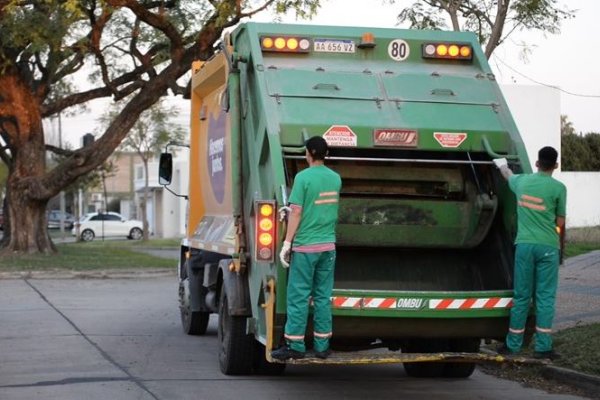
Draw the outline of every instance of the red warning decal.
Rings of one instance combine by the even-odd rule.
[[[330,147],[357,147],[357,137],[355,133],[347,126],[343,125],[333,125],[322,135],[325,140]]]
[[[434,137],[441,146],[445,148],[457,148],[465,141],[467,137],[467,133],[456,133],[438,132],[434,132]]]

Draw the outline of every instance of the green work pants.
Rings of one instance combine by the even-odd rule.
[[[334,270],[336,251],[324,251],[326,252],[310,253],[292,252],[287,289],[287,319],[285,327],[285,339],[290,348],[304,353],[305,349],[304,337],[306,329],[310,299],[312,294],[313,307],[314,337],[314,350],[319,352],[327,350],[332,331],[331,299],[334,277]]]
[[[522,347],[526,321],[532,298],[532,296],[535,300],[536,320],[535,351],[543,352],[552,350],[551,330],[555,309],[555,302],[558,278],[559,250],[551,246],[534,244],[517,244],[515,256],[514,291],[513,306],[511,310],[509,331],[505,342],[511,352],[519,352]]]

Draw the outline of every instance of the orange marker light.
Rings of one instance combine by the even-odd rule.
[[[296,50],[298,47],[298,40],[294,38],[289,38],[287,41],[287,48],[291,50]]]
[[[366,32],[362,34],[360,44],[359,42],[358,47],[363,49],[368,48],[373,48],[376,46],[374,37],[373,33],[370,32]]]
[[[466,46],[462,46],[460,49],[460,55],[463,57],[468,57],[471,55],[471,51],[470,47]]]
[[[447,45],[441,44],[437,46],[436,51],[438,55],[443,56],[447,55],[448,51]]]
[[[274,44],[275,44],[275,48],[280,50],[285,48],[286,44],[286,40],[283,38],[276,38]]]
[[[264,37],[262,43],[263,47],[268,49],[273,47],[273,39],[269,37]]]
[[[263,216],[267,217],[272,215],[273,211],[273,207],[269,204],[263,204],[260,208],[260,214]]]
[[[263,218],[259,223],[260,229],[263,230],[267,231],[272,229],[273,225],[272,221],[268,218]]]
[[[273,243],[273,238],[271,234],[267,233],[262,233],[259,237],[259,243],[264,246],[268,246]]]
[[[455,45],[450,45],[448,49],[448,54],[453,57],[454,57],[458,56],[459,52],[459,47]]]

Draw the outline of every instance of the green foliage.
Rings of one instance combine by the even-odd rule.
[[[37,57],[40,61],[45,61],[48,68],[56,69],[62,60],[47,56],[45,60],[41,60],[41,54],[48,54],[52,52],[59,52],[62,57],[70,57],[71,50],[63,47],[63,39],[70,35],[77,22],[82,20],[85,16],[80,6],[81,2],[76,0],[58,1],[47,0],[45,1],[34,1],[25,3],[18,1],[12,1],[3,9],[2,18],[0,18],[0,68],[5,68],[13,62],[15,53],[22,53],[23,58]]]
[[[565,115],[561,115],[561,167],[563,171],[600,171],[600,134],[596,133],[589,133],[583,136],[576,134],[575,128]]]
[[[560,115],[560,134],[561,156],[561,167],[563,171],[600,171],[600,134],[594,133],[589,133],[584,136],[578,135],[575,131],[573,124],[566,115]]]
[[[401,22],[408,22],[410,27],[414,29],[434,30],[441,29],[447,29],[448,27],[442,9],[433,7],[427,7],[423,4],[419,2],[413,4],[413,6],[403,9],[397,18]]]
[[[590,162],[589,166],[591,171],[600,171],[600,133],[589,133],[584,136],[585,142],[591,154]]]
[[[561,21],[572,17],[572,11],[558,7],[558,0],[515,0],[510,6],[518,26],[520,25],[520,29],[538,30],[554,34],[560,33],[560,25]]]
[[[561,167],[563,171],[591,171],[591,161],[592,155],[590,150],[586,145],[584,137],[574,134],[570,134],[561,136]]]

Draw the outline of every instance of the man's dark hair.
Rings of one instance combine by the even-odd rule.
[[[313,136],[305,142],[306,148],[313,159],[314,160],[324,160],[325,156],[326,156],[328,151],[328,147],[327,143],[323,137],[319,136]]]
[[[558,158],[558,153],[553,147],[547,146],[540,149],[538,153],[538,164],[541,169],[546,171],[554,169]]]

